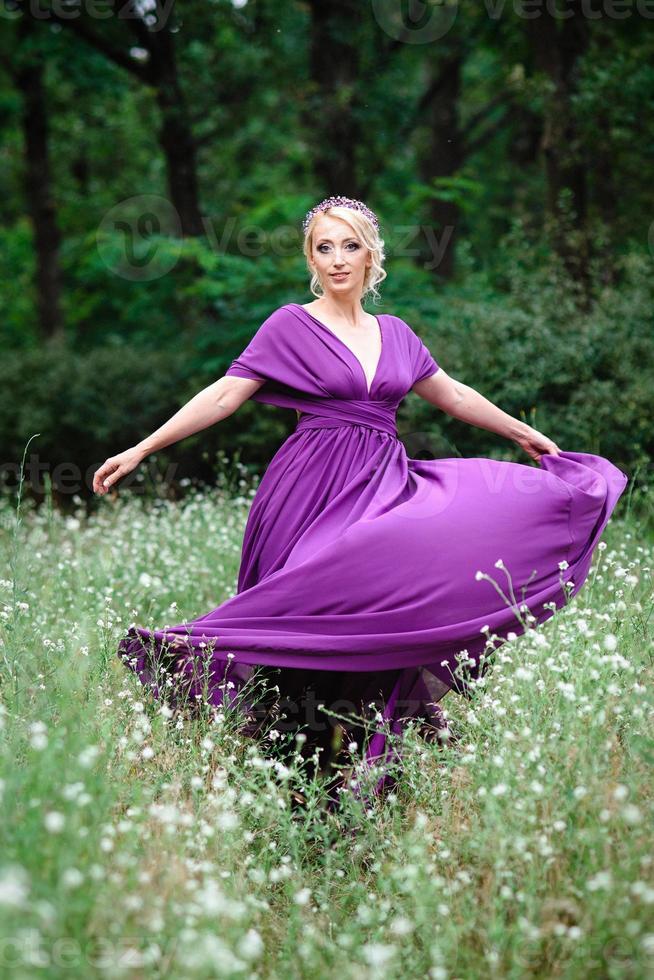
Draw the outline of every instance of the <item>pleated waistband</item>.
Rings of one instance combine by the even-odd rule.
[[[397,438],[397,427],[392,421],[341,417],[329,416],[302,412],[299,418],[295,431],[301,431],[307,429],[329,429],[350,426],[362,427],[380,431]]]

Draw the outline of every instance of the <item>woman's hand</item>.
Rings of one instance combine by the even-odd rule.
[[[117,455],[108,458],[95,473],[93,479],[93,491],[102,495],[116,482],[137,467],[144,457],[142,453],[137,448],[133,447]]]
[[[522,435],[515,438],[514,441],[527,453],[535,460],[539,462],[542,453],[558,455],[561,451],[555,443],[537,430],[528,426],[528,430]]]

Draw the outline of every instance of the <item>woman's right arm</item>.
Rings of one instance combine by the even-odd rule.
[[[117,481],[129,473],[147,456],[210,426],[232,415],[265,382],[226,375],[211,384],[191,398],[182,408],[158,429],[136,445],[117,455],[107,459],[95,473],[93,479],[93,491],[102,495]]]

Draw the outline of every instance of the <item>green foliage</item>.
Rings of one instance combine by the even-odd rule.
[[[145,352],[126,346],[119,350],[100,347],[82,355],[65,346],[8,352],[0,364],[0,383],[3,393],[0,409],[0,437],[4,450],[4,462],[20,460],[25,441],[35,432],[41,435],[31,444],[31,451],[50,467],[64,462],[84,467],[99,457],[105,447],[112,445],[115,452],[132,444],[167,417],[187,385],[183,363],[174,367],[172,352]]]
[[[18,469],[27,439],[38,433],[30,446],[27,480],[34,492],[41,494],[47,474],[65,506],[73,494],[90,495],[93,471],[109,456],[124,450],[157,429],[199,390],[217,379],[194,368],[191,349],[144,351],[135,346],[101,347],[79,353],[64,344],[47,348],[8,352],[0,363],[0,441],[3,447],[3,477],[8,487],[15,489]],[[194,477],[210,481],[216,477],[211,461],[219,451],[242,454],[246,466],[261,467],[270,457],[275,443],[280,443],[289,431],[294,414],[248,403],[234,416],[156,454],[160,464],[174,474],[166,491],[174,495],[180,479]]]
[[[613,286],[598,286],[591,310],[579,311],[577,287],[566,276],[552,255],[544,261],[518,226],[503,242],[503,292],[483,273],[468,275],[465,289],[450,287],[437,297],[418,285],[419,275],[405,269],[400,292],[418,299],[405,306],[401,315],[421,334],[439,364],[452,376],[472,386],[511,415],[522,418],[557,442],[561,449],[602,454],[628,471],[647,466],[654,457],[654,439],[651,423],[651,393],[654,388],[654,352],[652,314],[654,296],[650,259],[636,253],[624,256],[619,265],[621,281]],[[461,455],[494,454],[492,446],[505,445],[495,435],[442,415],[437,420],[442,432]],[[433,409],[412,399],[404,417],[409,430],[433,425]],[[521,449],[514,447],[513,458],[526,461]]]
[[[407,260],[390,258],[381,304],[369,308],[401,316],[420,334],[445,372],[472,386],[512,416],[524,419],[568,450],[603,454],[629,473],[646,470],[654,454],[650,404],[654,381],[654,346],[652,342],[652,285],[648,259],[633,252],[622,257],[616,284],[602,286],[596,270],[595,301],[589,311],[579,310],[577,290],[555,259],[517,225],[502,242],[501,277],[470,271],[464,285],[435,290],[431,275]],[[75,352],[69,345],[9,350],[0,365],[0,433],[6,460],[18,460],[30,434],[42,433],[33,449],[54,465],[72,458],[85,467],[130,446],[157,428],[199,390],[219,378],[272,310],[286,302],[308,299],[303,257],[265,254],[257,258],[217,253],[208,241],[186,240],[176,270],[145,286],[122,282],[123,308],[111,290],[106,295],[117,321],[82,337]],[[179,475],[212,478],[204,462],[219,450],[242,450],[246,464],[261,471],[295,422],[295,413],[248,401],[234,416],[165,450],[165,458],[179,461]],[[528,462],[522,450],[484,429],[468,426],[410,394],[399,408],[400,437],[421,433],[443,441],[445,455],[486,455]],[[102,291],[88,288],[94,274],[103,275],[94,247],[75,266],[84,289],[101,304]]]
[[[104,459],[152,431],[200,388],[218,378],[273,309],[286,302],[310,300],[299,232],[302,214],[326,192],[356,193],[368,199],[380,214],[388,246],[387,279],[372,310],[400,314],[421,334],[447,372],[475,387],[510,414],[525,418],[565,448],[603,453],[629,471],[646,470],[654,454],[649,405],[653,379],[650,270],[654,231],[646,245],[653,202],[645,164],[652,141],[652,41],[634,10],[625,18],[604,16],[588,20],[589,42],[571,83],[570,112],[587,189],[588,233],[600,264],[591,270],[593,302],[583,310],[575,287],[552,255],[547,232],[547,173],[543,139],[551,80],[537,66],[524,19],[478,7],[462,8],[438,45],[396,42],[379,12],[362,8],[345,31],[339,17],[312,18],[312,4],[187,2],[183,18],[171,12],[179,100],[177,109],[196,144],[196,157],[182,173],[190,191],[195,180],[205,236],[174,238],[163,223],[138,239],[139,226],[113,219],[136,209],[142,195],[172,196],[161,122],[166,95],[106,54],[112,49],[134,55],[131,28],[118,18],[105,23],[107,50],[82,43],[68,25],[39,24],[25,37],[11,21],[0,44],[4,89],[0,94],[3,284],[0,290],[0,430],[4,462],[17,461],[30,434],[41,432],[32,448],[51,461]],[[23,98],[14,73],[28,50],[43,60],[52,207],[62,239],[58,255],[65,342],[43,351],[36,297],[36,254],[25,189]],[[167,450],[186,473],[209,476],[204,463],[220,449],[241,448],[249,465],[261,469],[294,422],[295,414],[249,402],[234,417]],[[401,406],[401,429],[441,439],[446,453],[498,455],[525,461],[522,451],[484,431],[445,416],[411,395]],[[429,211],[434,194],[457,205],[455,280],[439,285],[437,245]],[[334,31],[348,63],[335,89],[319,65],[320,31]],[[343,112],[352,113],[352,146],[326,148],[323,124],[345,93]],[[439,91],[450,70],[460,74],[455,104],[439,115]],[[326,187],[337,152],[347,153],[348,188]],[[439,142],[455,140],[457,167],[443,175],[436,164]],[[138,248],[156,251],[156,267],[140,278]]]
[[[0,291],[0,350],[17,349],[37,343],[37,336],[29,327],[35,320],[35,298],[33,282],[34,266],[34,257],[31,232],[27,220],[23,219],[10,228],[0,226],[0,246],[3,258],[3,279]]]

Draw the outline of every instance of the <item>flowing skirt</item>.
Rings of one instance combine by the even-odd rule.
[[[317,709],[320,704],[346,715],[368,716],[374,727],[364,746],[367,764],[380,763],[376,791],[391,785],[383,766],[398,756],[385,731],[399,735],[412,718],[433,734],[448,736],[439,702],[450,688],[465,696],[492,661],[492,651],[508,637],[545,621],[576,594],[586,579],[596,545],[627,482],[627,476],[602,456],[573,452],[542,456],[538,465],[474,458],[409,459],[402,441],[382,429],[307,416],[272,459],[251,506],[244,537],[237,593],[212,611],[163,631],[131,626],[119,645],[119,656],[157,696],[173,704],[203,699],[216,706],[237,697],[258,666],[292,707],[287,727],[296,726],[307,734],[306,750],[320,746],[329,762],[336,732],[363,745],[364,727],[337,723]],[[246,704],[256,717],[256,703]]]

